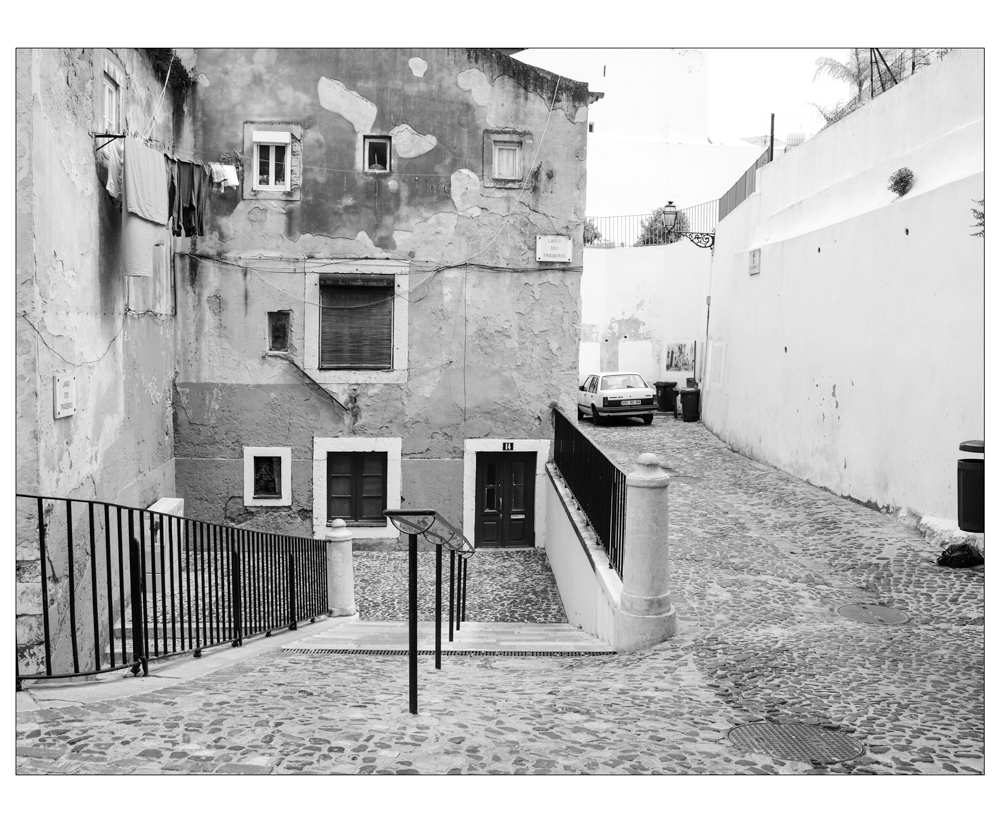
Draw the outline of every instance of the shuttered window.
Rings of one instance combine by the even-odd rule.
[[[387,470],[387,454],[383,452],[327,452],[327,470],[328,520],[340,518],[350,522],[374,521],[385,523],[383,512],[386,508]]]
[[[368,369],[387,370],[392,368],[392,346],[394,279],[391,275],[369,275],[354,277],[338,277],[320,284],[321,303],[319,365],[320,369]]]

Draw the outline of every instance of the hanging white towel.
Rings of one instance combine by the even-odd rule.
[[[224,165],[222,167],[224,174],[224,180],[222,184],[223,192],[227,184],[235,188],[239,188],[239,181],[236,167],[233,165]]]
[[[124,153],[126,200],[128,210],[145,219],[165,226],[168,221],[168,195],[165,157],[162,153],[149,148],[130,136],[126,136]]]

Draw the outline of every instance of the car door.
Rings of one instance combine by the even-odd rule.
[[[582,384],[583,388],[578,394],[578,406],[582,411],[589,412],[592,401],[594,388],[596,381],[596,375],[588,375]]]

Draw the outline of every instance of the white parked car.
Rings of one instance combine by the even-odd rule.
[[[579,387],[578,404],[578,419],[582,419],[586,415],[590,415],[597,426],[603,424],[606,418],[613,416],[639,416],[647,426],[652,423],[653,413],[657,408],[655,390],[648,386],[639,374],[628,372],[608,372],[589,375]]]

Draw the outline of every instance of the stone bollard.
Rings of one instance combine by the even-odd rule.
[[[672,636],[676,630],[676,613],[670,595],[668,532],[668,498],[669,476],[659,468],[659,458],[649,452],[638,457],[638,469],[626,477],[627,497],[623,574],[617,650],[626,652],[647,648]]]
[[[333,520],[332,531],[328,532],[326,538],[328,609],[329,616],[347,616],[356,614],[354,591],[353,560],[352,550],[353,546],[353,536],[342,519]]]

